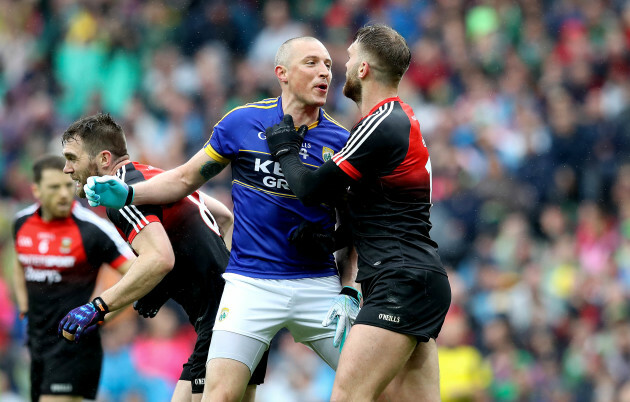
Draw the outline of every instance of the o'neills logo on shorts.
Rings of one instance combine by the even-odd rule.
[[[73,388],[72,384],[66,383],[52,383],[50,386],[51,392],[56,393],[63,393],[70,392],[74,389]]]
[[[398,316],[394,316],[386,314],[379,314],[378,318],[382,320],[383,320],[395,323],[399,323],[400,321],[400,317]]]
[[[205,378],[198,378],[194,379],[194,384],[197,385],[205,385]]]
[[[219,316],[219,320],[220,322],[226,319],[229,313],[229,308],[223,308]]]

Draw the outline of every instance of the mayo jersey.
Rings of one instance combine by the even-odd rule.
[[[337,273],[333,255],[314,260],[301,255],[287,239],[290,233],[304,220],[320,223],[326,229],[333,229],[336,221],[335,210],[325,206],[305,207],[290,190],[279,165],[271,156],[265,138],[265,129],[280,122],[284,115],[280,97],[249,104],[233,109],[216,124],[209,140],[204,146],[206,153],[214,159],[224,163],[231,162],[232,178],[232,195],[235,221],[233,235],[233,245],[229,263],[226,271],[256,278],[287,279],[330,276]],[[319,119],[309,127],[300,151],[300,156],[305,165],[313,169],[320,166],[342,148],[349,136],[348,131],[330,117],[324,110],[320,109]]]
[[[428,149],[422,137],[418,121],[412,109],[398,98],[394,97],[383,100],[355,125],[347,145],[332,160],[355,181],[350,187],[348,204],[353,232],[353,240],[359,256],[357,281],[361,281],[374,275],[383,267],[422,268],[446,274],[437,251],[437,244],[430,238],[431,176],[431,166]]]
[[[21,211],[16,215],[14,226],[15,248],[18,260],[24,271],[29,303],[29,336],[33,347],[37,350],[49,348],[59,342],[57,331],[59,321],[72,309],[88,302],[94,289],[100,266],[105,262],[116,269],[134,255],[111,224],[75,201],[73,205],[71,215],[67,218],[45,221],[41,218],[39,205],[36,204]]]

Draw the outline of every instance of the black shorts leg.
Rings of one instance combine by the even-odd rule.
[[[364,324],[383,328],[396,332],[416,336],[418,341],[425,342],[432,338],[437,338],[442,326],[451,302],[451,290],[447,276],[437,272],[423,269],[395,268],[384,268],[377,274],[361,283],[364,296],[364,304],[354,324]]]

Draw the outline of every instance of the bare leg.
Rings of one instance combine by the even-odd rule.
[[[440,402],[439,374],[439,367],[437,347],[435,340],[432,339],[425,343],[418,343],[408,362],[390,383],[384,393],[392,401],[413,401]]]
[[[190,402],[192,394],[192,387],[190,381],[179,380],[176,385],[174,392],[171,399],[171,402]]]
[[[256,395],[257,385],[248,385],[244,396],[242,400],[242,402],[255,402]]]
[[[331,401],[337,402],[346,401],[374,401],[380,396],[390,382],[403,368],[412,355],[417,343],[415,337],[401,334],[380,328],[366,325],[357,324],[352,328],[347,339],[341,355],[332,392]]]
[[[206,381],[202,401],[205,402],[237,402],[242,400],[245,395],[248,382],[251,374],[249,368],[246,364],[235,360],[224,358],[216,358],[208,361],[206,369]],[[223,373],[220,375],[209,376],[209,373]]]

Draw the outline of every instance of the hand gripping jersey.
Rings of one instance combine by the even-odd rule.
[[[201,199],[199,193],[195,193],[175,203],[164,205],[134,205],[126,206],[119,210],[108,208],[107,215],[117,228],[122,236],[131,244],[138,233],[152,222],[160,222],[166,231],[175,255],[175,266],[151,292],[165,293],[183,307],[193,325],[200,314],[201,309],[207,308],[199,300],[214,300],[217,305],[222,293],[224,282],[221,276],[227,264],[229,253],[221,236],[216,221]],[[131,162],[118,169],[116,175],[129,185],[143,181],[163,172],[163,170],[135,162]]]
[[[287,241],[289,233],[305,220],[319,223],[326,229],[333,228],[336,221],[335,210],[325,206],[305,207],[290,190],[278,163],[273,160],[265,140],[265,129],[280,122],[284,116],[281,97],[244,105],[234,109],[216,124],[209,140],[203,148],[213,159],[226,163],[230,161],[233,175],[232,192],[235,218],[232,253],[226,271],[256,278],[287,279],[329,276],[337,273],[333,257],[329,256],[318,260],[310,259],[299,254],[293,245]],[[305,164],[314,169],[321,165],[343,147],[348,137],[348,131],[332,119],[324,110],[320,109],[319,119],[309,127],[299,154]]]
[[[431,176],[431,166],[428,152],[420,131],[419,123],[410,107],[396,97],[383,100],[352,128],[350,139],[341,152],[334,156],[333,160],[342,170],[356,181],[351,185],[348,200],[355,245],[359,256],[359,272],[356,280],[362,280],[373,275],[382,267],[393,266],[428,269],[445,274],[437,250],[437,244],[430,238]]]
[[[73,205],[71,214],[68,218],[45,221],[41,218],[39,205],[34,205],[17,213],[14,225],[14,235],[17,258],[24,270],[28,296],[29,310],[29,336],[31,345],[37,353],[53,353],[51,345],[64,344],[60,342],[57,333],[59,321],[72,309],[88,302],[93,291],[100,266],[105,263],[117,268],[133,255],[131,251],[109,223],[75,201]],[[100,344],[99,338],[94,336],[96,343]]]

